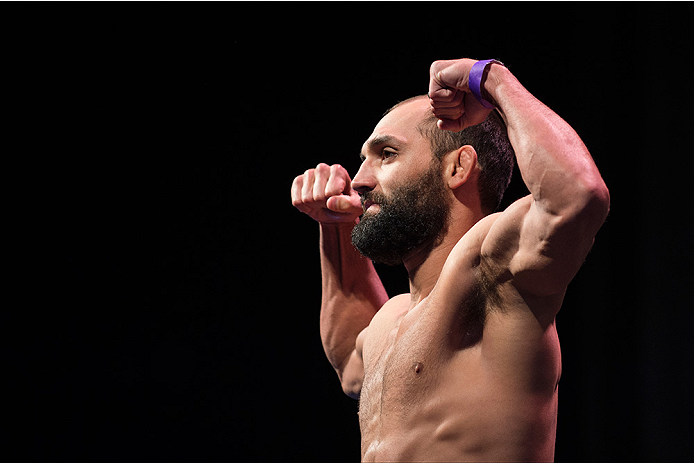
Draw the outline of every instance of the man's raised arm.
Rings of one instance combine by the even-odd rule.
[[[363,211],[359,196],[351,187],[351,180],[345,169],[339,165],[320,164],[314,169],[310,169],[295,178],[292,187],[292,205],[320,223],[320,251],[322,282],[322,298],[320,320],[320,333],[326,356],[338,374],[344,391],[353,398],[358,397],[363,377],[362,359],[356,348],[358,335],[368,326],[374,315],[388,299],[386,292],[370,260],[361,256],[351,243],[351,231]]]
[[[434,112],[439,119],[439,128],[457,130],[482,122],[493,105],[498,109],[507,126],[509,138],[514,149],[520,172],[531,194],[515,203],[502,213],[491,228],[482,248],[483,255],[489,257],[499,272],[508,272],[515,287],[527,294],[541,297],[561,293],[579,269],[593,243],[594,237],[607,215],[609,208],[609,193],[587,149],[577,134],[565,121],[530,94],[504,66],[494,63],[479,67],[480,73],[471,72],[475,60],[463,59],[450,61],[439,61],[432,64],[429,94]],[[489,103],[486,109],[471,92],[476,86],[480,89],[479,96]]]

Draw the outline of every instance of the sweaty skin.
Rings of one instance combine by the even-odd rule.
[[[585,146],[567,123],[528,93],[507,69],[493,63],[483,86],[483,97],[495,104],[506,124],[521,173],[530,193],[500,213],[488,214],[481,209],[477,187],[479,168],[474,147],[464,146],[443,156],[441,178],[447,187],[452,216],[444,237],[431,249],[414,250],[404,261],[410,279],[410,293],[388,298],[371,262],[351,247],[350,232],[361,214],[379,214],[378,204],[363,210],[358,194],[375,190],[387,194],[400,183],[415,180],[428,166],[432,155],[429,143],[416,126],[433,111],[442,130],[457,130],[482,122],[489,112],[471,97],[466,79],[474,60],[437,61],[432,65],[429,98],[418,98],[396,107],[380,121],[362,149],[363,164],[352,182],[342,166],[321,164],[296,177],[292,186],[292,204],[319,222],[322,278],[321,336],[326,353],[348,395],[359,399],[362,461],[553,461],[554,455],[561,356],[555,321],[568,284],[581,266],[609,209],[609,193]]]

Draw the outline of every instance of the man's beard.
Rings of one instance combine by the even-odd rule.
[[[365,213],[353,229],[351,237],[353,244],[360,253],[376,262],[391,265],[401,264],[414,250],[428,252],[438,244],[447,230],[450,209],[447,202],[445,186],[440,174],[440,163],[433,161],[431,167],[416,182],[406,182],[394,189],[393,193],[387,196],[380,192],[368,192],[361,196],[362,204],[369,199],[380,206],[380,211],[373,213]]]

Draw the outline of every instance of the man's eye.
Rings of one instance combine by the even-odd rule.
[[[384,159],[390,158],[398,155],[397,154],[397,153],[393,151],[383,150],[382,153],[381,157]]]

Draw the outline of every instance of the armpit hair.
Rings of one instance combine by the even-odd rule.
[[[461,338],[459,348],[462,348],[473,345],[481,340],[487,317],[488,314],[494,311],[503,310],[502,301],[499,291],[498,281],[495,277],[491,267],[487,260],[481,259],[475,269],[477,283],[466,298],[461,301],[461,307],[459,313],[459,332],[463,334]]]

